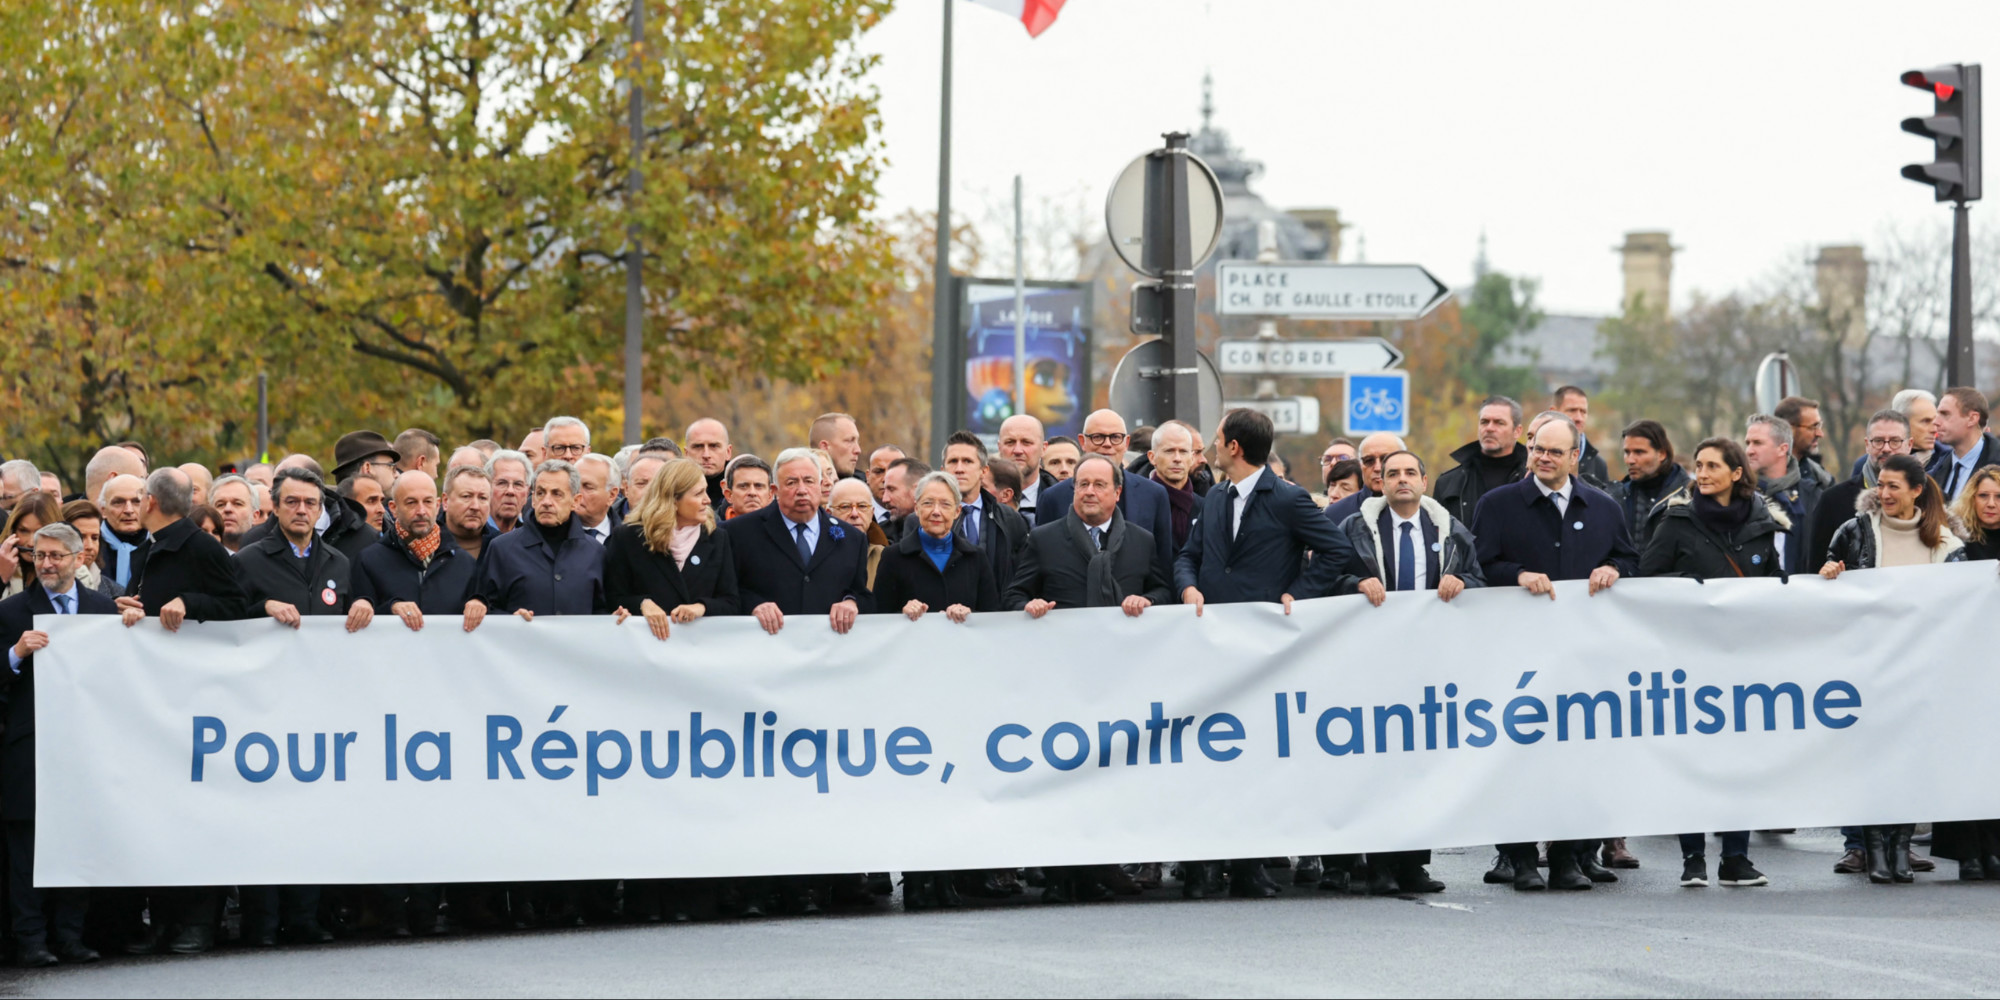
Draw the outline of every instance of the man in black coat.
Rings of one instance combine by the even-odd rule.
[[[422,629],[424,614],[459,615],[471,595],[477,561],[458,546],[451,532],[438,520],[440,500],[430,474],[421,471],[404,472],[392,487],[390,504],[395,521],[376,543],[363,551],[353,575],[355,599],[395,616],[413,631]]]
[[[348,632],[367,627],[374,611],[369,601],[353,599],[351,562],[315,531],[326,489],[319,477],[308,469],[296,466],[276,470],[273,483],[274,510],[270,519],[278,530],[239,550],[234,563],[244,589],[248,617],[266,617],[296,630],[304,617],[346,615]],[[334,937],[316,921],[321,893],[318,885],[242,886],[244,939],[257,946],[273,946],[281,933],[291,943],[318,944],[330,942]]]
[[[1029,527],[1026,519],[982,486],[989,457],[984,445],[976,435],[960,429],[948,437],[944,455],[944,470],[957,481],[963,499],[960,517],[952,530],[984,551],[998,593],[1003,592],[1012,579],[1018,550],[1025,542]]]
[[[221,543],[186,518],[192,509],[192,485],[186,474],[170,467],[149,474],[142,523],[151,537],[136,595],[117,598],[118,606],[158,617],[163,630],[176,632],[184,620],[225,621],[246,617],[245,599],[231,556]],[[151,953],[162,948],[180,954],[197,954],[212,949],[220,892],[213,887],[172,887],[149,891],[154,922],[126,947],[133,954]],[[171,924],[175,935],[162,945],[160,932]]]
[[[314,531],[325,490],[318,476],[306,469],[296,467],[277,470],[273,482],[274,510],[271,520],[278,524],[278,531],[240,549],[234,563],[245,594],[247,617],[268,617],[295,629],[303,616],[348,615],[348,631],[356,631],[372,621],[373,607],[367,599],[355,599],[350,561]]]
[[[1622,452],[1627,470],[1626,477],[1612,484],[1606,492],[1616,500],[1624,511],[1628,532],[1636,550],[1643,552],[1654,523],[1653,514],[1661,501],[1690,482],[1689,474],[1676,463],[1672,443],[1664,426],[1656,421],[1643,418],[1625,427],[1621,440]]]
[[[476,628],[489,610],[512,614],[531,621],[536,615],[590,615],[608,612],[603,583],[604,548],[589,537],[574,513],[574,499],[580,486],[580,475],[573,463],[551,458],[536,468],[530,481],[529,501],[532,511],[529,522],[492,540],[481,557],[473,597],[464,608],[464,629],[469,632]]]
[[[0,678],[6,698],[4,744],[0,744],[0,820],[4,821],[8,863],[8,889],[17,964],[34,967],[95,961],[99,956],[82,941],[90,891],[84,888],[37,889],[33,877],[36,815],[34,653],[50,644],[48,634],[34,628],[34,615],[120,614],[114,600],[79,584],[75,576],[83,564],[83,539],[71,526],[59,523],[42,527],[34,537],[32,552],[23,552],[22,561],[32,560],[35,576],[23,592],[0,602],[0,644],[6,645],[8,668]],[[140,619],[136,613],[128,617],[128,625]]]
[[[1940,485],[1947,505],[1952,502],[1978,468],[2000,464],[2000,439],[1988,431],[1989,405],[1986,395],[1971,387],[1955,387],[1947,390],[1938,402],[1935,435],[1938,445],[1926,469],[1927,474]]]
[[[1481,498],[1489,491],[1521,480],[1526,474],[1528,462],[1527,450],[1517,442],[1523,412],[1518,402],[1506,396],[1493,396],[1482,401],[1478,414],[1477,439],[1455,450],[1450,456],[1458,465],[1440,474],[1433,496],[1455,520],[1471,523]]]
[[[1120,606],[1128,616],[1138,617],[1149,606],[1171,601],[1170,585],[1163,567],[1157,563],[1151,534],[1125,520],[1116,505],[1127,473],[1101,454],[1084,457],[1072,477],[1074,498],[1070,517],[1034,528],[1022,549],[1018,567],[1001,603],[1006,610],[1026,610],[1032,618],[1041,618],[1051,609]]]
[[[1237,408],[1226,414],[1216,436],[1216,469],[1231,482],[1204,495],[1188,539],[1175,564],[1174,580],[1182,603],[1193,604],[1199,616],[1205,603],[1279,602],[1290,615],[1294,600],[1331,595],[1341,572],[1333,553],[1338,529],[1326,521],[1306,490],[1278,478],[1266,468],[1275,434],[1270,418],[1255,411]],[[1239,859],[1231,864],[1231,895],[1265,899],[1280,893],[1257,859]],[[1184,861],[1183,895],[1199,899],[1218,888],[1216,873],[1209,862]]]
[[[861,533],[833,519],[820,507],[821,487],[819,462],[810,449],[794,448],[783,450],[774,464],[775,500],[768,506],[725,522],[722,529],[730,534],[741,602],[768,633],[775,634],[783,627],[786,615],[826,615],[835,633],[845,634],[853,625],[857,615],[874,609],[867,581],[867,540]]]
[[[354,563],[365,549],[377,540],[379,533],[369,524],[366,511],[357,501],[341,496],[336,489],[326,488],[323,492],[315,529],[323,540]],[[244,548],[277,533],[275,510],[272,515],[245,533],[241,543]],[[285,468],[300,467],[319,475],[318,465],[307,460],[294,465],[283,463]]]
[[[1158,558],[1164,566],[1173,566],[1175,557],[1171,501],[1165,487],[1143,476],[1128,476],[1119,501],[1119,509],[1128,522],[1149,532],[1154,538]],[[1100,454],[1122,464],[1129,439],[1124,419],[1112,410],[1102,409],[1091,413],[1085,418],[1081,452]],[[1038,525],[1058,521],[1067,516],[1073,502],[1073,487],[1065,480],[1051,487],[1037,500],[1036,521]]]
[[[1607,494],[1589,485],[1573,474],[1581,449],[1581,437],[1566,416],[1554,415],[1537,432],[1528,450],[1533,469],[1532,476],[1488,492],[1481,500],[1471,524],[1482,568],[1489,587],[1520,586],[1537,595],[1553,596],[1552,581],[1588,579],[1590,595],[1609,589],[1621,576],[1635,574],[1638,556],[1630,541],[1622,508]],[[1518,891],[1548,888],[1589,889],[1594,881],[1616,881],[1616,876],[1596,861],[1597,840],[1553,842],[1549,846],[1550,881],[1545,882],[1537,869],[1537,852],[1534,843],[1500,845],[1500,856],[1486,881],[1511,882]]]

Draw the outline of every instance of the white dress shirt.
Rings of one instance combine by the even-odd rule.
[[[1260,478],[1267,471],[1260,465],[1240,482],[1232,482],[1236,493],[1231,514],[1231,539],[1235,537],[1240,525],[1241,519],[1251,494]]]
[[[1533,479],[1539,491],[1554,503],[1558,511],[1559,516],[1566,516],[1567,507],[1572,497],[1574,489],[1574,477],[1568,477],[1560,489],[1551,489],[1538,478]]]

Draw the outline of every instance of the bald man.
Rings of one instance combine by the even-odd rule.
[[[214,478],[208,468],[198,463],[190,462],[177,466],[178,470],[188,476],[192,489],[192,500],[195,505],[208,504],[208,492]]]
[[[690,424],[684,432],[685,454],[702,468],[712,507],[718,520],[722,519],[723,513],[727,506],[723,490],[724,474],[729,461],[735,454],[725,425],[713,418],[702,418]]]
[[[1172,507],[1165,488],[1149,478],[1130,476],[1125,478],[1124,488],[1118,500],[1118,508],[1127,521],[1145,529],[1153,535],[1160,572],[1171,578],[1174,563]],[[1123,469],[1129,436],[1124,418],[1109,409],[1101,409],[1088,414],[1079,440],[1084,453],[1104,455]],[[1060,521],[1072,507],[1074,483],[1062,481],[1046,488],[1037,501],[1036,525]]]
[[[98,503],[104,485],[117,475],[128,475],[143,480],[147,472],[145,464],[134,451],[118,446],[108,446],[96,452],[86,465],[84,497]]]
[[[1018,414],[1007,418],[1000,426],[997,454],[1012,461],[1022,470],[1023,483],[1017,509],[1032,521],[1035,517],[1041,491],[1055,485],[1058,480],[1041,466],[1046,445],[1044,424],[1032,415]]]

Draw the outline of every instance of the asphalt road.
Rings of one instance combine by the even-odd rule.
[[[1644,867],[1590,892],[1523,894],[1479,882],[1490,850],[1439,852],[1431,869],[1449,891],[1420,898],[1374,898],[1289,890],[1280,900],[1182,902],[1174,890],[1086,906],[1045,906],[1030,897],[940,913],[905,914],[885,903],[874,911],[813,918],[455,936],[420,942],[370,942],[252,952],[233,948],[197,958],[115,958],[90,966],[3,974],[0,996],[495,995],[499,996],[1082,995],[1151,996],[1297,995],[1990,996],[2000,994],[2000,882],[1957,883],[1952,862],[1911,885],[1879,886],[1830,872],[1840,844],[1831,830],[1782,837],[1753,836],[1751,858],[1775,883],[1767,888],[1681,890],[1677,847],[1669,837],[1633,841]]]

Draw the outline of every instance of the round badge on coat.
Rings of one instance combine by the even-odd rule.
[[[701,561],[698,555],[690,555],[689,560],[690,564],[695,565],[700,565]]]
[[[1432,542],[1429,549],[1433,552],[1441,552],[1441,543],[1437,542]]]
[[[1761,564],[1761,554],[1753,554],[1750,561],[1755,565]]]
[[[322,601],[327,605],[331,606],[336,604],[337,600],[336,592],[333,588],[329,587],[322,591]]]
[[[1574,530],[1580,531],[1584,530],[1584,525],[1582,521],[1578,521],[1573,524]]]

